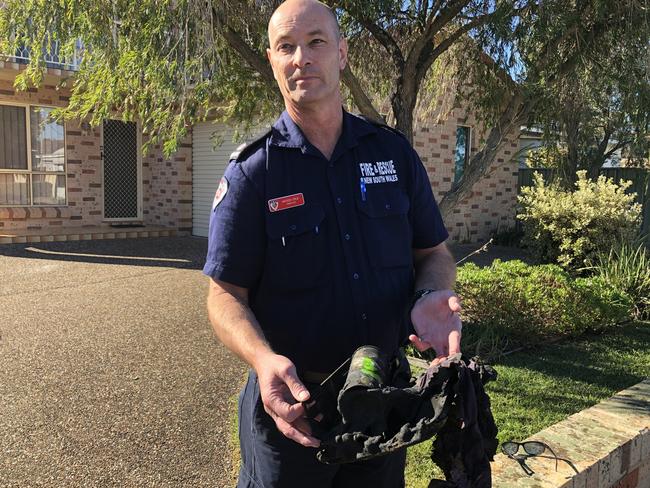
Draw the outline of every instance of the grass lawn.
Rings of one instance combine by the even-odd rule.
[[[577,340],[564,342],[516,353],[505,357],[494,364],[499,376],[496,382],[488,384],[487,389],[492,401],[492,411],[499,429],[499,441],[521,440],[632,385],[650,376],[650,322],[628,325],[602,335],[586,335]],[[426,442],[408,449],[406,479],[406,488],[426,488],[432,478],[445,478],[429,458],[431,442]]]

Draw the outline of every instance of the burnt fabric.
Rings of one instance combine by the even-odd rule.
[[[410,372],[405,358],[396,360],[387,386],[368,388],[342,386],[338,395],[337,412],[332,411],[331,395],[324,394],[319,396],[322,407],[310,410],[310,415],[316,414],[318,409],[325,421],[312,422],[322,443],[316,457],[323,463],[346,463],[374,458],[422,442],[438,434],[431,458],[444,470],[449,486],[479,488],[490,487],[491,479],[489,462],[496,450],[496,426],[490,410],[489,398],[482,387],[485,383],[496,378],[495,370],[475,359],[468,360],[457,354],[428,369],[413,382],[409,383]]]
[[[458,379],[453,386],[452,395],[456,398],[450,410],[447,421],[438,433],[433,445],[431,458],[443,471],[451,486],[459,488],[491,488],[491,473],[489,464],[497,450],[497,428],[491,411],[490,400],[483,386],[488,382],[496,379],[496,371],[474,358],[466,363],[463,360],[457,369]]]

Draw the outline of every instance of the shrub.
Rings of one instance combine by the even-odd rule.
[[[617,242],[629,240],[636,234],[640,221],[641,205],[634,203],[635,195],[624,193],[631,183],[623,182],[619,185],[601,175],[596,182],[588,179],[585,171],[579,171],[575,191],[571,192],[564,190],[556,183],[547,185],[539,174],[535,174],[533,186],[522,189],[519,199],[522,210],[518,217],[524,223],[524,236],[523,243],[530,248],[537,259],[544,263],[557,263],[567,269],[576,269],[589,265],[599,253],[606,252]]]
[[[586,330],[593,332],[603,331],[610,327],[627,321],[631,318],[634,305],[633,301],[628,294],[599,277],[595,276],[586,278],[577,278],[574,283],[581,301],[578,312],[582,315],[582,321]]]
[[[613,287],[628,295],[633,302],[635,317],[641,319],[650,318],[650,253],[643,242],[635,244],[623,243],[613,248],[606,254],[602,254],[597,257],[595,265],[591,269],[596,276]]]
[[[570,274],[557,265],[549,264],[532,266],[516,260],[504,262],[496,259],[490,267],[481,268],[471,263],[459,267],[456,289],[462,300],[463,310],[461,314],[465,325],[462,348],[471,354],[477,352],[490,357],[506,348],[535,344],[554,337],[579,334],[588,330],[597,331],[628,319],[631,303],[626,295],[599,278],[581,278],[575,281]]]

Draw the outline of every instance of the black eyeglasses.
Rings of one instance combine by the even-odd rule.
[[[557,470],[558,457],[548,445],[539,441],[527,441],[522,443],[513,441],[503,442],[501,446],[502,451],[510,458],[516,460],[520,465],[526,474],[530,476],[535,473],[525,464],[525,460],[529,457],[548,457],[543,455],[546,450],[550,452],[555,460],[555,470]],[[521,446],[527,455],[517,454]]]

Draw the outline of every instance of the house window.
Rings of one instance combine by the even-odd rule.
[[[463,174],[465,168],[469,161],[470,153],[470,127],[464,126],[458,126],[456,133],[455,158],[454,175],[454,183],[459,182]]]
[[[0,105],[0,205],[21,206],[66,205],[65,141],[63,124],[49,119],[52,109],[48,107]]]

